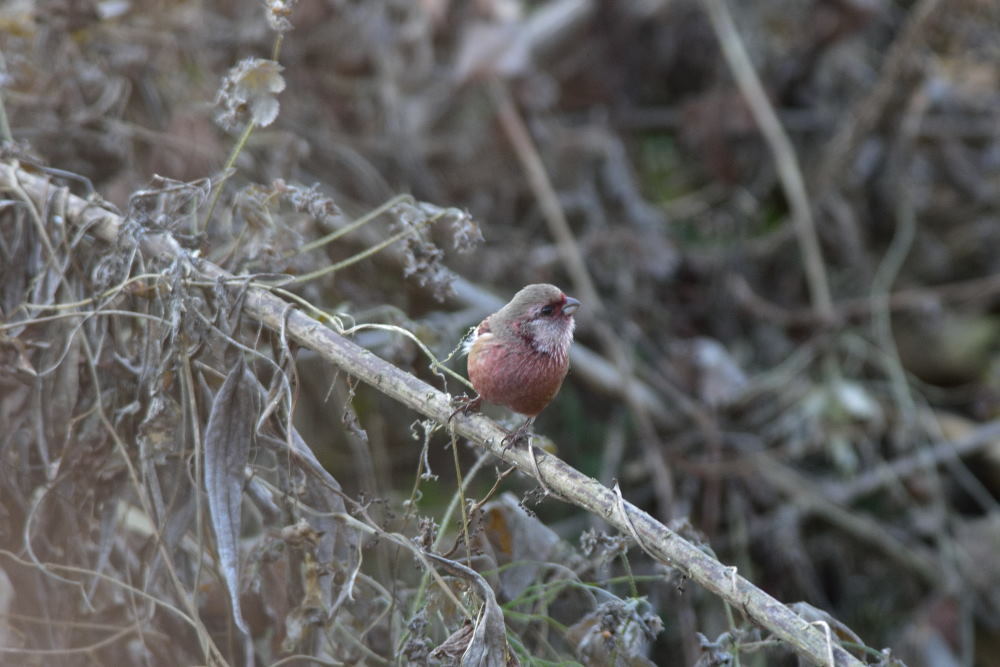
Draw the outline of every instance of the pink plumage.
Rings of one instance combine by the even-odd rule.
[[[568,297],[556,286],[545,284],[532,284],[520,290],[507,305],[482,321],[467,344],[469,378],[480,399],[506,407],[531,419],[538,415],[556,396],[568,371],[568,354],[575,326],[574,314],[580,305],[578,300]]]

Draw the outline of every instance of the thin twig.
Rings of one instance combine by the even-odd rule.
[[[916,237],[916,214],[909,168],[913,152],[912,147],[924,113],[929,105],[930,98],[926,91],[918,91],[911,99],[894,147],[892,165],[898,185],[896,200],[896,231],[872,281],[872,322],[873,332],[887,358],[887,370],[900,415],[897,441],[902,442],[906,439],[914,422],[916,410],[893,333],[889,297],[890,291]]]
[[[0,141],[5,142],[13,142],[14,140],[10,127],[2,95],[0,95]],[[7,67],[6,60],[1,52],[0,55],[0,76],[7,77]]]
[[[772,105],[756,72],[726,4],[725,0],[703,0],[724,56],[759,128],[767,143],[775,161],[780,181],[790,205],[795,228],[806,271],[806,276],[814,308],[821,319],[828,320],[833,316],[832,298],[808,194],[795,150]]]

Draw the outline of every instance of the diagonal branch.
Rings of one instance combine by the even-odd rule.
[[[529,476],[540,475],[540,483],[567,502],[591,512],[640,542],[642,548],[661,563],[677,569],[792,646],[801,655],[817,665],[829,665],[831,652],[836,666],[859,666],[863,664],[838,645],[831,645],[825,635],[786,606],[649,515],[623,499],[608,488],[551,455],[539,453],[534,463],[526,450],[502,447],[501,442],[506,434],[495,422],[481,415],[457,416],[452,422],[455,432],[495,455],[510,462]],[[453,410],[449,396],[364,349],[262,288],[249,288],[242,309],[249,316],[309,348],[348,373],[425,416],[446,423]],[[115,242],[123,218],[67,193],[67,224],[80,228],[105,241]],[[210,262],[190,255],[168,233],[150,233],[141,239],[141,249],[146,254],[187,262],[193,270],[211,280],[227,280],[235,277]],[[38,205],[44,203],[57,189],[45,178],[25,171],[15,164],[0,163],[0,189],[23,189]]]

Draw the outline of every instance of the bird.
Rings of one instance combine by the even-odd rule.
[[[459,410],[466,413],[478,409],[484,401],[505,407],[527,418],[525,422],[505,439],[514,444],[528,433],[535,419],[558,393],[569,368],[569,353],[575,327],[574,315],[581,303],[552,284],[530,284],[523,288],[501,309],[485,318],[472,332],[465,342],[463,350],[467,356],[467,373],[477,396],[466,400]]]

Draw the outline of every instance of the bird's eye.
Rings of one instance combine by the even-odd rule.
[[[544,316],[552,315],[555,309],[554,305],[546,305],[540,310],[540,314]]]

